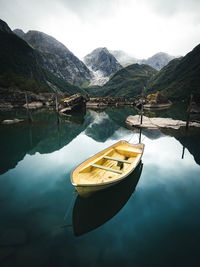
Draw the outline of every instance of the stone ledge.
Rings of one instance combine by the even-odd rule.
[[[140,122],[140,115],[136,115],[134,116],[128,116],[126,120],[126,124],[134,128],[142,128],[153,129],[166,128],[179,129],[186,126],[186,121],[179,120],[175,120],[170,118],[151,118],[144,116],[143,117],[143,121],[141,125]],[[200,127],[200,123],[194,122],[190,122],[189,125],[189,127]]]

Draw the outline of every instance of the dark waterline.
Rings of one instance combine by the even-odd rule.
[[[93,111],[88,111],[85,115],[77,114],[63,118],[59,124],[55,114],[48,111],[37,111],[33,112],[34,123],[30,125],[26,122],[16,125],[5,125],[0,127],[1,162],[0,177],[0,266],[7,266],[127,266],[199,266],[200,234],[200,135],[198,131],[192,131],[187,134],[182,131],[155,132],[147,131],[143,132],[142,139],[145,144],[145,150],[142,162],[136,171],[124,183],[85,200],[72,193],[75,191],[70,182],[70,173],[75,166],[93,154],[121,139],[138,142],[138,135],[125,128],[124,119],[131,114],[135,114],[134,110],[130,108],[122,109],[107,109],[101,112]],[[179,118],[180,113],[173,109],[157,114],[149,114],[166,117],[172,114],[174,118]],[[26,114],[19,110],[3,115],[11,118],[16,111],[19,116],[26,118]]]

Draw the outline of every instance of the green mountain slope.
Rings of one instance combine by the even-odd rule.
[[[110,96],[114,97],[118,96],[129,97],[134,97],[141,93],[141,91],[142,85],[146,85],[146,84],[157,72],[156,70],[151,67],[147,65],[145,65],[133,64],[116,72],[113,76],[104,86],[100,87],[91,87],[87,89],[88,94],[91,96]]]
[[[1,26],[0,31],[0,86],[7,88],[15,86],[22,90],[28,90],[36,92],[53,91],[57,90],[60,91],[67,91],[70,95],[78,92],[82,93],[84,91],[77,86],[72,85],[64,80],[57,77],[42,67],[41,62],[42,60],[40,54],[32,48],[23,40],[16,35],[12,31],[4,30]],[[0,21],[0,24],[5,24],[4,22]]]
[[[200,98],[200,45],[198,45],[189,53],[184,57],[173,60],[157,74],[149,84],[149,92],[162,91],[163,94],[171,99],[176,100],[185,99],[192,93]]]

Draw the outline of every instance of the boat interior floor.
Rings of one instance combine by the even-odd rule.
[[[140,153],[135,153],[125,152],[119,149],[113,149],[113,150],[92,162],[80,171],[77,177],[77,181],[76,182],[80,184],[99,184],[112,181],[117,179],[124,175],[124,173],[128,173],[129,169],[133,168],[133,163],[134,165],[137,161],[138,157],[140,157]]]

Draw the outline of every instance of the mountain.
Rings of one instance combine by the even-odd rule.
[[[192,93],[199,97],[200,97],[200,44],[195,47],[192,51],[182,58],[178,58],[173,60],[159,72],[155,75],[153,79],[149,85],[149,92],[160,91],[166,96],[171,99],[177,100],[186,99]]]
[[[118,62],[114,56],[109,52],[107,48],[103,47],[105,48],[98,48],[93,51],[89,54],[84,57],[84,62],[89,69],[93,72],[93,79],[91,83],[91,85],[101,85],[108,81],[109,77],[117,71],[123,67],[118,63]]]
[[[109,50],[109,51],[117,60],[122,66],[125,66],[130,65],[135,63],[139,63],[140,60],[133,57],[121,50]]]
[[[5,83],[6,77],[7,74],[9,80],[15,75],[18,77],[22,77],[27,80],[29,79],[37,83],[40,81],[44,80],[44,75],[38,61],[38,56],[32,48],[23,40],[14,34],[9,27],[5,27],[5,22],[0,21],[0,73],[1,77],[0,82],[0,86],[2,79]]]
[[[105,85],[101,87],[91,87],[87,88],[87,91],[89,95],[94,97],[99,96],[122,96],[127,98],[130,97],[135,97],[141,93],[142,86],[146,84],[149,80],[153,78],[154,75],[156,75],[157,71],[151,67],[147,65],[144,65],[134,64],[117,71]]]
[[[0,31],[3,32],[12,33],[12,31],[7,24],[7,23],[0,19]]]
[[[18,35],[18,36],[22,38],[36,50],[41,54],[42,60],[42,66],[57,77],[67,81],[68,82],[76,85],[81,86],[88,83],[92,76],[89,70],[82,61],[81,61],[65,46],[54,38],[42,32],[36,31],[29,31],[24,35],[22,30],[17,29],[13,31]]]
[[[121,50],[110,50],[110,52],[118,61],[122,66],[127,66],[136,63],[141,64],[145,64],[150,66],[157,70],[160,70],[170,62],[168,61],[170,61],[175,58],[175,57],[163,52],[157,53],[151,57],[150,57],[147,59],[138,59],[131,56]]]
[[[145,59],[141,60],[141,63],[144,64],[150,65],[152,67],[157,70],[160,70],[170,62],[170,61],[176,57],[172,56],[171,56],[166,53],[161,52],[159,53],[158,53],[154,55],[146,60]]]
[[[83,92],[80,88],[69,83],[64,80],[57,77],[50,72],[42,66],[43,59],[40,53],[31,47],[29,44],[12,32],[8,25],[4,21],[0,20],[0,86],[4,88],[17,88],[23,90],[29,90],[35,92],[60,91],[64,91],[73,94],[79,92]]]
[[[16,29],[12,31],[14,32],[12,33],[14,33],[19,36],[19,37],[23,39],[23,38],[25,35],[25,33],[20,29]]]

